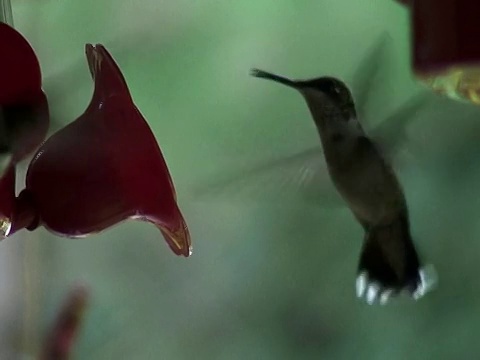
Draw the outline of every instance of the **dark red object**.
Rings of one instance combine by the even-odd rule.
[[[4,124],[2,131],[7,131],[7,135],[11,137],[10,142],[14,163],[22,160],[39,146],[46,136],[49,125],[49,116],[47,100],[41,88],[41,73],[39,63],[33,50],[25,38],[13,28],[6,24],[0,22],[0,115]]]
[[[41,146],[30,164],[26,179],[26,188],[15,198],[15,163],[23,159],[41,144],[47,133],[49,120],[47,100],[41,88],[41,74],[39,64],[34,52],[26,40],[10,26],[0,23],[0,45],[2,53],[0,57],[0,107],[1,135],[6,137],[12,157],[11,164],[3,169],[3,175],[0,179],[0,231],[6,237],[23,228],[32,230],[41,225],[53,232],[65,237],[83,237],[103,230],[129,218],[144,220],[153,223],[160,229],[172,250],[179,255],[189,256],[191,249],[188,229],[176,202],[174,186],[161,152],[149,127],[134,104],[123,76],[112,57],[102,45],[86,45],[86,55],[95,84],[93,98],[85,113],[69,125],[56,133]]]
[[[138,219],[150,222],[157,226],[174,252],[179,255],[189,256],[191,251],[190,238],[186,224],[177,205],[174,186],[162,154],[150,129],[133,102],[122,74],[112,57],[102,45],[86,45],[86,54],[92,76],[95,82],[95,89],[91,103],[83,115],[48,139],[36,153],[29,167],[26,179],[26,188],[15,199],[15,163],[23,159],[40,145],[47,133],[49,120],[47,100],[41,88],[41,75],[39,63],[32,48],[20,34],[8,25],[0,23],[0,46],[2,54],[0,58],[0,107],[1,135],[6,137],[12,157],[11,164],[4,168],[0,183],[0,232],[6,237],[23,228],[32,230],[41,225],[53,232],[65,237],[83,237],[103,230],[129,218]]]
[[[39,63],[33,50],[24,37],[14,29],[6,24],[0,23],[0,120],[2,135],[2,146],[8,145],[8,149],[1,149],[11,154],[10,163],[2,164],[0,171],[0,234],[7,236],[11,231],[11,223],[15,218],[18,225],[31,221],[31,216],[23,213],[27,205],[22,200],[16,201],[15,196],[15,164],[24,159],[39,146],[46,136],[49,124],[49,115],[46,97],[41,88],[41,73]]]
[[[412,25],[413,66],[416,72],[422,74],[443,71],[453,66],[472,65],[478,66],[480,62],[480,48],[479,44],[480,36],[479,16],[480,12],[480,1],[470,0],[414,0],[410,6]]]
[[[42,225],[52,232],[65,237],[82,237],[99,232],[127,219],[137,219],[153,223],[159,228],[172,250],[178,255],[189,256],[191,251],[190,238],[187,226],[177,205],[175,190],[168,169],[156,140],[146,122],[134,104],[123,76],[112,57],[102,45],[86,44],[86,55],[95,86],[93,98],[84,114],[49,138],[37,151],[28,169],[25,189],[20,193],[17,215],[11,233],[27,225],[30,230]]]

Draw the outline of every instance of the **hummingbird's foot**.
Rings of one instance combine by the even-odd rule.
[[[407,285],[402,288],[398,287],[391,287],[383,285],[378,280],[373,278],[365,271],[361,272],[357,277],[356,282],[356,290],[358,298],[364,298],[369,305],[376,303],[383,305],[387,304],[391,298],[403,293],[404,293],[416,300],[420,299],[436,285],[437,281],[437,274],[432,264],[419,269],[418,276],[419,280],[414,287]]]

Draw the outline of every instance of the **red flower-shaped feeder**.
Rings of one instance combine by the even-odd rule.
[[[127,219],[137,219],[153,223],[159,228],[171,249],[178,255],[189,256],[191,252],[190,234],[177,204],[174,186],[160,149],[148,125],[133,102],[123,75],[108,51],[101,45],[86,44],[86,56],[95,85],[92,101],[83,115],[53,135],[39,148],[29,166],[26,178],[26,187],[15,200],[14,194],[15,172],[10,168],[0,182],[0,194],[3,204],[0,208],[3,218],[0,227],[6,237],[23,228],[31,230],[42,225],[52,232],[65,237],[80,238],[99,232]],[[28,68],[35,73],[29,77],[37,80],[29,87],[31,98],[24,94],[21,99],[38,100],[41,93],[38,62],[29,46],[31,56],[36,60]],[[2,89],[5,94],[23,94],[17,87]],[[10,103],[18,98],[10,95]]]
[[[13,28],[6,24],[0,22],[0,47],[2,55],[0,57],[0,77],[1,81],[0,92],[0,111],[2,136],[8,137],[8,143],[12,157],[12,165],[24,159],[39,146],[46,136],[49,125],[49,116],[47,100],[42,90],[40,65],[33,50],[25,38]]]
[[[0,22],[0,47],[2,55],[0,57],[0,148],[0,233],[8,234],[16,206],[15,193],[15,164],[24,159],[37,148],[45,138],[49,127],[49,115],[47,101],[41,87],[41,73],[39,63],[33,50],[25,38],[13,28],[6,24]]]

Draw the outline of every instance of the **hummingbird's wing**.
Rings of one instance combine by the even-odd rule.
[[[11,1],[9,0],[0,0],[0,22],[3,22],[7,24],[12,25],[13,23],[13,17],[12,12]]]
[[[355,101],[357,112],[357,116],[361,119],[367,119],[367,103],[371,100],[373,85],[383,61],[387,43],[392,40],[388,32],[383,32],[370,48],[367,51],[366,55],[361,59],[352,76],[351,88]]]
[[[192,196],[197,199],[220,198],[231,200],[235,198],[243,200],[247,199],[264,202],[281,201],[299,199],[319,206],[336,207],[343,207],[344,203],[336,191],[330,179],[320,145],[317,147],[308,149],[294,155],[261,164],[246,171],[242,171],[235,175],[197,188]],[[363,117],[366,112],[366,105],[371,95],[372,85],[382,61],[386,43],[391,39],[385,31],[367,52],[354,72],[352,84],[352,91],[355,97],[359,116]]]
[[[246,200],[261,202],[284,202],[288,200],[300,200],[324,207],[343,207],[344,203],[336,191],[329,177],[322,151],[320,145],[290,156],[271,161],[252,167],[247,167],[236,174],[199,187],[193,191],[193,198],[198,200],[205,199]],[[410,123],[417,118],[416,114],[427,105],[432,98],[428,92],[413,97],[405,103],[396,111],[369,132],[369,136],[377,145],[388,160],[396,161],[400,150],[404,149],[409,139],[406,131]]]
[[[264,202],[279,202],[284,203],[288,200],[292,201],[299,200],[306,201],[317,206],[328,207],[344,207],[343,203],[330,180],[326,166],[320,146],[308,149],[297,154],[261,164],[249,169],[242,170],[233,176],[201,186],[193,191],[193,198],[198,200],[220,198],[230,201],[234,200]]]
[[[443,179],[450,177],[460,179],[468,177],[471,172],[478,168],[478,155],[480,151],[480,107],[469,103],[454,100],[441,95],[432,94],[433,97],[426,108],[425,113],[426,123],[422,132],[423,142],[417,141],[415,145],[419,148],[419,152],[423,157],[424,167],[429,167],[429,171],[440,171],[437,176]],[[435,136],[430,136],[432,127],[434,125]]]
[[[369,136],[381,150],[384,156],[388,159],[394,161],[399,152],[409,147],[410,152],[415,153],[419,150],[414,147],[417,145],[410,141],[407,131],[408,127],[414,120],[419,118],[420,112],[424,110],[432,100],[432,95],[428,92],[423,92],[412,97],[403,104],[394,112],[372,129]]]
[[[386,158],[394,159],[400,150],[404,149],[407,139],[407,128],[414,119],[417,119],[417,113],[425,107],[431,98],[431,94],[428,91],[411,98],[392,114],[368,131],[372,139],[381,149]],[[373,96],[373,91],[383,63],[385,60],[385,54],[387,50],[387,46],[392,40],[390,36],[387,32],[383,32],[367,52],[354,72],[352,82],[352,91],[354,95],[358,115],[362,122],[367,122],[365,127],[369,128],[368,121],[372,117],[367,114],[367,105]]]

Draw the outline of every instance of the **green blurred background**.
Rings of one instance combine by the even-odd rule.
[[[390,37],[380,76],[368,107],[369,122],[378,123],[414,94],[424,91],[412,78],[409,65],[409,23],[407,9],[392,0],[319,0],[315,1],[261,0],[250,1],[128,0],[12,0],[15,27],[29,39],[40,60],[56,128],[72,121],[85,110],[93,91],[83,51],[85,42],[103,43],[119,63],[136,103],[147,119],[163,151],[175,182],[181,207],[191,230],[194,253],[190,259],[174,257],[157,230],[149,224],[129,222],[87,239],[72,240],[55,237],[43,229],[22,232],[1,243],[3,281],[0,305],[3,332],[0,353],[2,359],[19,358],[18,350],[33,357],[65,293],[77,279],[89,283],[93,296],[75,352],[74,359],[413,359],[475,358],[480,348],[478,339],[480,290],[478,256],[480,173],[479,159],[480,110],[441,99],[421,110],[409,127],[408,162],[398,169],[410,206],[412,231],[420,253],[436,266],[440,279],[439,288],[416,303],[404,298],[385,307],[367,305],[355,298],[354,279],[363,232],[347,209],[331,209],[304,203],[301,198],[284,203],[231,200],[227,197],[199,201],[190,195],[196,186],[263,161],[279,158],[318,144],[318,137],[303,100],[295,93],[247,76],[252,65],[299,79],[330,74],[348,80],[362,58],[381,33],[387,31]]]

